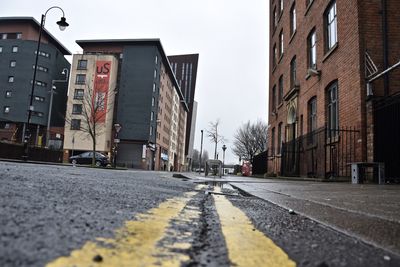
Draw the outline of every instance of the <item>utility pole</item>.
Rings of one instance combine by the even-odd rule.
[[[202,154],[203,140],[203,130],[201,130],[201,145],[200,152],[199,167],[199,173],[201,173]]]

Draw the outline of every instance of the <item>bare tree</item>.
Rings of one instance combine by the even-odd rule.
[[[209,125],[210,128],[207,130],[207,134],[211,142],[213,142],[215,146],[214,159],[218,158],[217,157],[217,147],[219,142],[224,141],[224,137],[218,133],[218,129],[220,122],[220,120],[218,119],[214,122],[210,122]]]
[[[268,125],[262,121],[258,121],[253,124],[249,121],[242,125],[236,132],[234,136],[234,141],[232,150],[234,154],[246,160],[253,161],[254,156],[261,152],[265,151],[267,147],[267,135]]]
[[[87,83],[83,96],[76,100],[74,100],[74,104],[80,105],[80,108],[77,110],[72,110],[72,115],[70,114],[66,119],[66,123],[73,126],[72,123],[73,119],[78,112],[79,116],[81,120],[80,128],[79,130],[85,134],[91,139],[92,145],[92,165],[94,166],[96,162],[95,151],[96,153],[96,146],[97,138],[102,135],[105,129],[104,125],[106,117],[108,113],[113,111],[113,103],[115,94],[115,90],[108,90],[105,92],[101,90],[97,90],[93,87]]]

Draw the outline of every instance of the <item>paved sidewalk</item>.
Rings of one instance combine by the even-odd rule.
[[[233,186],[249,194],[263,199],[289,210],[289,209],[339,231],[361,239],[365,242],[378,246],[400,255],[400,185],[386,185],[338,183],[327,183],[304,181],[293,181],[274,179],[267,179],[235,176],[211,177],[206,177],[192,173],[187,175],[192,179],[200,181],[210,180],[228,182]]]

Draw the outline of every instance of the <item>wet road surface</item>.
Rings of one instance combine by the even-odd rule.
[[[331,229],[300,215],[288,211],[264,200],[242,194],[228,185],[198,184],[186,179],[175,179],[170,173],[93,169],[0,162],[0,266],[320,266],[400,266],[400,256],[367,244]]]

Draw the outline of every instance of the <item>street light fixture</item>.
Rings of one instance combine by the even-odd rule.
[[[33,104],[34,90],[36,82],[36,76],[38,64],[38,57],[40,52],[41,38],[43,30],[45,23],[46,16],[49,11],[53,9],[58,9],[62,11],[62,15],[61,19],[56,23],[58,24],[61,31],[65,30],[69,25],[66,21],[65,16],[63,9],[57,6],[51,6],[41,17],[41,22],[39,32],[38,42],[36,51],[36,55],[33,75],[31,91],[30,98],[27,121],[25,129],[23,132],[24,140],[24,152],[23,159],[26,161],[28,158],[28,150],[29,148],[28,143],[30,136],[29,130],[31,120],[32,112],[34,109]],[[28,133],[25,132],[27,131]]]
[[[55,89],[56,91],[56,87],[54,84],[57,82],[68,82],[69,74],[69,70],[66,68],[64,68],[61,74],[65,75],[65,79],[63,80],[52,80],[52,84],[50,92],[50,99],[48,115],[47,127],[46,136],[46,145],[47,149],[49,147],[50,135],[50,127],[52,111],[53,97]]]
[[[120,139],[118,139],[118,135],[122,127],[119,123],[115,123],[114,126],[115,132],[114,145],[113,166],[115,169],[116,167],[116,160],[118,151],[118,144],[120,143]]]
[[[224,170],[225,166],[224,168],[225,154],[225,152],[227,148],[225,144],[222,146],[223,154],[223,166],[222,167],[223,171],[223,175],[225,175],[225,168]]]

